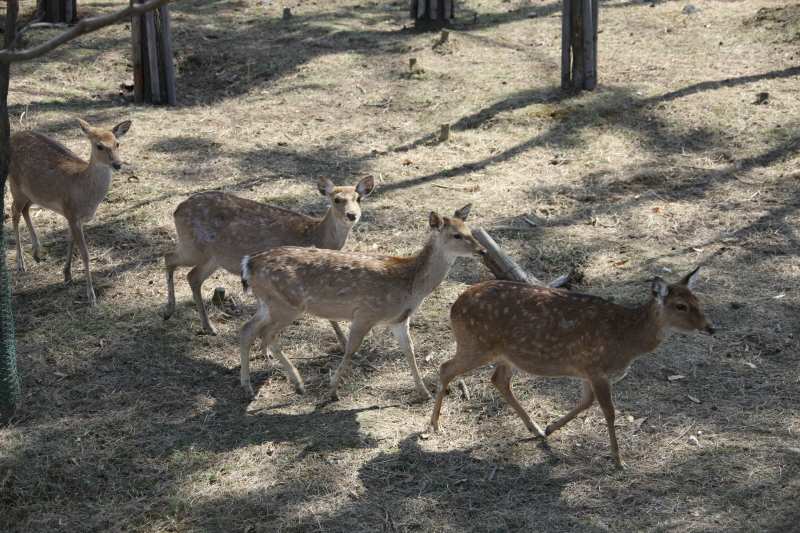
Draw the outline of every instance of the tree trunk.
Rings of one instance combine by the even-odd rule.
[[[597,56],[598,0],[562,0],[562,89],[593,90],[596,86]],[[572,61],[570,70],[570,57]]]
[[[20,402],[20,386],[16,362],[15,340],[9,275],[7,258],[7,245],[4,223],[0,227],[0,252],[3,256],[0,260],[0,426],[6,425],[14,414],[16,407]],[[10,74],[10,62],[0,61],[0,190],[4,193],[10,165],[10,125],[7,105]],[[18,15],[18,0],[7,0],[7,9],[4,33],[4,48],[13,46]],[[5,213],[4,199],[5,194],[0,196],[0,212]]]
[[[37,14],[42,22],[75,24],[78,20],[77,13],[77,0],[38,0],[37,5]]]
[[[168,4],[157,9],[131,18],[131,24],[133,44],[134,86],[136,103],[166,104],[171,105],[176,104],[176,95],[174,66],[172,54],[171,35]],[[144,0],[130,0],[131,5],[144,3]]]
[[[411,0],[410,9],[410,16],[415,19],[415,28],[424,31],[436,31],[450,26],[450,19],[454,18],[455,4],[455,0]]]

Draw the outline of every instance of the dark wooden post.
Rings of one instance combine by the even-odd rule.
[[[455,6],[455,0],[411,0],[410,5],[410,16],[415,19],[415,28],[427,31],[434,31],[450,25],[450,19],[454,18]]]
[[[73,24],[77,22],[77,0],[37,0],[37,15],[41,22]]]
[[[159,8],[147,12],[143,15],[132,17],[131,22],[133,45],[134,92],[136,102],[140,103],[144,102],[173,105],[176,101],[175,79],[168,5],[166,4]],[[145,0],[130,0],[131,5],[144,3]]]
[[[597,0],[562,0],[562,89],[592,90],[596,87],[597,69],[597,42],[599,5]]]

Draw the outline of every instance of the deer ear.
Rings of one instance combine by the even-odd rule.
[[[334,191],[334,185],[329,179],[325,178],[320,178],[318,181],[318,189],[320,193],[324,196],[330,196]]]
[[[113,133],[117,139],[125,135],[131,127],[132,123],[131,121],[124,121],[119,124],[112,129]]]
[[[85,121],[79,118],[76,119],[80,127],[83,132],[87,137],[91,135],[91,126]]]
[[[668,285],[664,280],[659,277],[655,277],[653,281],[652,290],[653,297],[659,305],[664,305],[664,300],[668,294],[669,290]]]
[[[437,213],[432,211],[429,217],[429,223],[432,230],[441,231],[444,226],[444,222],[443,218],[438,215]]]
[[[697,267],[696,269],[685,276],[679,283],[686,286],[691,290],[694,286],[696,281],[699,276],[700,267]]]
[[[466,220],[471,210],[472,204],[470,203],[465,206],[459,210],[455,210],[454,217],[459,218],[463,221],[467,221]]]
[[[363,179],[357,184],[356,191],[360,197],[365,197],[372,193],[374,189],[375,185],[374,178],[373,176],[369,176]]]

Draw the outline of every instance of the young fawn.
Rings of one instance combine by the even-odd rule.
[[[318,180],[318,190],[331,204],[324,218],[316,218],[285,209],[264,204],[221,192],[208,192],[196,194],[180,204],[174,214],[178,240],[177,250],[164,253],[168,288],[168,301],[163,316],[166,321],[176,309],[173,275],[177,266],[192,266],[187,277],[199,312],[202,325],[208,334],[217,335],[208,318],[201,292],[202,283],[220,267],[234,274],[241,275],[242,260],[246,255],[281,246],[315,247],[338,250],[343,248],[353,227],[361,217],[360,201],[374,190],[374,178],[370,176],[361,180],[356,186],[335,187],[326,177]],[[331,322],[340,342],[345,345],[345,338],[337,323]]]
[[[58,142],[40,133],[29,131],[15,133],[11,138],[11,154],[9,181],[12,194],[12,221],[16,242],[16,256],[18,269],[24,272],[25,268],[20,242],[19,223],[20,214],[24,217],[31,237],[34,258],[38,264],[41,260],[40,244],[29,215],[30,205],[35,204],[53,210],[67,219],[69,229],[67,258],[63,269],[65,281],[72,281],[71,265],[74,246],[77,242],[85,269],[87,288],[87,299],[90,306],[96,306],[89,265],[89,255],[82,226],[92,220],[100,204],[109,191],[112,179],[112,171],[121,169],[118,139],[127,133],[132,123],[127,120],[110,129],[96,128],[77,118],[82,131],[91,144],[91,155],[88,163]]]
[[[280,248],[245,257],[242,263],[242,281],[246,291],[251,289],[258,300],[258,311],[241,329],[241,383],[248,397],[255,400],[249,374],[249,349],[256,335],[261,335],[262,341],[279,359],[298,393],[304,393],[302,381],[295,367],[282,353],[276,341],[277,334],[304,313],[332,320],[344,320],[352,322],[343,360],[331,379],[330,397],[337,401],[339,383],[346,368],[365,336],[378,324],[385,324],[390,328],[405,354],[418,392],[428,400],[431,396],[420,377],[409,332],[409,319],[424,300],[443,280],[457,257],[478,257],[486,252],[464,223],[471,209],[471,204],[455,212],[454,218],[442,217],[432,211],[428,222],[433,232],[420,252],[409,257],[352,253],[293,247]]]
[[[440,411],[445,390],[455,377],[492,361],[498,361],[491,382],[516,412],[530,431],[542,439],[563,426],[597,399],[607,422],[611,445],[611,456],[617,469],[626,468],[620,454],[614,428],[615,412],[611,394],[611,383],[623,378],[633,360],[654,350],[675,331],[712,334],[717,330],[700,309],[698,300],[691,290],[698,276],[699,267],[676,284],[668,284],[656,276],[652,285],[652,298],[639,308],[625,308],[599,297],[515,282],[489,281],[472,286],[459,297],[451,309],[451,324],[457,344],[455,356],[441,365],[439,386],[431,420],[434,430],[440,430]],[[561,418],[549,424],[544,432],[532,421],[513,393],[510,382],[516,368],[542,377],[572,377],[582,380],[582,399],[578,405]]]

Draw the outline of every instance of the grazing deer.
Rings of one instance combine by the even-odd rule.
[[[698,276],[699,267],[675,284],[668,284],[656,276],[652,285],[652,298],[639,308],[625,308],[599,297],[521,283],[502,281],[488,281],[473,286],[459,296],[451,309],[451,324],[457,344],[455,356],[441,365],[439,386],[431,420],[434,430],[440,431],[440,411],[445,390],[455,377],[492,361],[498,361],[491,382],[516,412],[530,431],[543,438],[560,428],[590,406],[596,397],[606,419],[611,443],[611,456],[617,469],[624,469],[625,464],[620,454],[614,428],[615,412],[611,394],[611,384],[622,378],[635,359],[654,350],[675,331],[694,332],[711,335],[717,330],[700,309],[698,300],[691,290]],[[513,393],[510,382],[516,368],[542,377],[572,377],[582,380],[582,399],[578,405],[561,418],[549,424],[544,432],[532,421]]]
[[[426,399],[432,398],[420,377],[409,332],[409,319],[424,300],[443,280],[457,257],[478,257],[486,252],[464,223],[471,209],[470,203],[450,218],[431,212],[429,222],[432,233],[420,252],[410,257],[353,253],[293,247],[280,248],[245,257],[242,263],[242,281],[246,291],[252,290],[259,302],[257,313],[243,326],[241,334],[241,383],[248,397],[255,400],[249,374],[249,350],[255,336],[260,334],[262,341],[279,359],[298,393],[304,393],[302,381],[295,367],[282,353],[276,341],[277,334],[304,313],[332,320],[344,320],[352,322],[343,360],[331,379],[330,397],[337,401],[339,382],[352,357],[369,331],[378,324],[388,325],[405,354],[418,392]]]
[[[374,178],[370,176],[361,180],[355,187],[350,186],[336,187],[326,177],[318,180],[318,191],[330,201],[330,207],[323,218],[317,218],[221,192],[208,192],[195,194],[180,204],[174,214],[178,240],[177,250],[164,253],[168,288],[168,301],[163,316],[166,321],[173,313],[176,305],[173,276],[176,266],[193,266],[187,276],[203,327],[208,334],[217,335],[208,318],[201,292],[202,283],[220,267],[234,274],[241,275],[242,260],[246,255],[281,246],[315,247],[338,250],[343,248],[353,227],[361,217],[360,201],[374,190]],[[331,322],[338,339],[344,348],[346,340],[338,324]]]
[[[100,204],[109,191],[112,179],[112,171],[121,169],[118,139],[127,133],[132,121],[124,121],[110,130],[91,126],[81,119],[77,119],[82,131],[91,144],[91,155],[88,163],[58,142],[42,134],[31,131],[19,132],[11,136],[11,157],[9,175],[10,188],[12,193],[12,222],[16,240],[16,256],[18,269],[24,272],[25,268],[20,242],[19,223],[20,214],[24,217],[31,237],[34,260],[41,262],[40,244],[29,214],[30,205],[36,204],[59,213],[67,219],[69,230],[67,256],[63,271],[66,283],[72,281],[71,265],[74,246],[76,242],[85,268],[87,288],[87,299],[90,306],[96,306],[89,265],[89,255],[82,226],[92,220]]]

